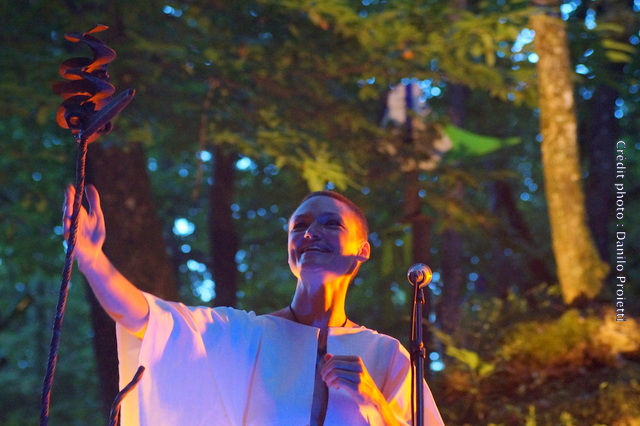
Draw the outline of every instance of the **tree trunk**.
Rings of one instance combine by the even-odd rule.
[[[531,279],[520,280],[521,285],[520,290],[525,294],[534,287],[541,283],[551,284],[557,280],[545,263],[545,259],[537,255],[537,243],[517,205],[512,189],[507,182],[498,180],[492,184],[490,191],[491,197],[491,204],[490,208],[494,215],[500,215],[501,219],[509,225],[508,229],[514,231],[517,238],[516,242],[526,248],[526,261]],[[504,241],[508,241],[509,232],[499,229],[499,237],[494,244],[494,263],[491,275],[497,290],[498,297],[505,298],[513,282],[513,276],[518,273],[511,259],[504,255]]]
[[[209,221],[211,252],[211,263],[216,295],[214,301],[215,306],[236,306],[237,301],[238,273],[235,257],[239,247],[239,243],[234,224],[231,207],[233,201],[236,154],[226,152],[217,146],[214,150],[215,168],[210,197],[210,214]]]
[[[106,147],[102,144],[90,144],[87,165],[87,181],[95,185],[100,193],[107,231],[104,251],[119,271],[141,289],[167,300],[178,300],[177,280],[165,247],[162,228],[152,199],[144,152],[139,144],[125,150],[116,146]],[[95,333],[94,342],[103,400],[107,412],[118,390],[117,354],[114,323],[99,305],[93,294],[90,290],[88,296],[91,307],[91,318]],[[122,378],[128,381],[132,378]]]
[[[587,224],[585,208],[585,199],[582,187],[577,140],[577,129],[566,30],[564,22],[559,18],[539,13],[531,16],[530,23],[536,35],[535,44],[538,60],[537,65],[541,132],[543,139],[541,150],[545,188],[551,227],[552,242],[563,299],[565,303],[570,304],[580,298],[593,299],[599,294],[608,268],[599,257]]]
[[[420,189],[417,171],[406,172],[407,178],[407,186],[405,187],[403,211],[405,221],[411,225],[412,235],[412,262],[417,263],[429,263],[430,259],[430,252],[431,240],[430,235],[431,219],[422,212],[422,202],[419,196],[419,189]],[[424,295],[427,299],[429,295]]]
[[[437,313],[438,319],[443,331],[450,334],[454,333],[458,327],[460,314],[460,307],[465,291],[466,284],[461,262],[462,261],[463,241],[462,235],[456,229],[448,228],[442,232],[442,248],[441,265],[443,285],[441,299],[438,305]],[[468,88],[455,84],[449,90],[449,98],[447,112],[452,124],[462,127],[465,120],[465,102],[468,95]],[[456,182],[448,190],[447,196],[452,204],[461,204],[464,197],[464,187],[462,182]],[[465,2],[458,2],[461,11],[466,7]]]
[[[465,281],[461,263],[463,239],[461,234],[456,230],[449,227],[442,232],[441,265],[443,286],[440,300],[436,308],[437,320],[444,332],[452,335],[458,327],[460,314],[460,307],[465,291]],[[452,84],[448,91],[448,99],[447,114],[451,123],[462,128],[466,114],[465,102],[468,96],[469,88],[459,84]],[[452,188],[448,189],[447,197],[455,204],[461,203],[464,197],[464,185],[460,182],[455,182]],[[454,22],[459,19],[459,14],[464,12],[467,8],[467,0],[453,0],[452,5],[452,12],[449,16],[449,21]]]

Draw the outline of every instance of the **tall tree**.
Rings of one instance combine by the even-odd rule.
[[[593,299],[600,293],[608,268],[599,256],[587,223],[577,138],[577,124],[572,81],[572,71],[565,24],[558,16],[547,12],[548,7],[557,12],[559,1],[537,1],[533,3],[541,9],[530,17],[530,24],[536,35],[535,46],[538,57],[537,65],[541,132],[543,139],[541,147],[545,189],[551,226],[552,241],[563,299],[568,305],[581,297]]]
[[[235,152],[228,153],[221,147],[214,147],[215,169],[210,194],[210,202],[209,225],[211,252],[211,262],[212,270],[216,284],[216,297],[214,301],[216,306],[236,306],[238,286],[238,271],[236,263],[236,254],[239,248],[239,239],[237,235],[232,214],[232,205],[234,201],[235,173],[235,165],[237,158]]]
[[[459,317],[460,305],[462,301],[466,284],[462,266],[462,236],[459,230],[450,226],[443,230],[442,241],[442,271],[444,284],[438,312],[439,320],[443,330],[447,333],[452,333],[457,329]],[[452,124],[459,127],[465,127],[466,103],[469,92],[468,88],[462,84],[452,84],[448,91],[448,98],[447,116]],[[465,190],[463,182],[455,179],[448,192],[447,196],[450,200],[449,205],[462,204]],[[463,13],[467,8],[467,0],[457,0],[453,3],[454,9],[449,18],[453,21],[459,19],[459,13]]]
[[[100,192],[107,231],[107,239],[104,246],[104,251],[118,269],[140,289],[167,300],[178,300],[177,281],[167,254],[162,225],[157,215],[155,205],[151,197],[152,192],[146,170],[146,160],[144,151],[139,144],[133,144],[125,149],[114,145],[107,147],[98,143],[90,145],[90,153],[87,164],[88,181],[94,184]],[[117,355],[114,323],[99,305],[92,293],[87,292],[91,308],[91,318],[95,333],[94,343],[101,390],[106,416],[119,388],[118,383]],[[126,381],[132,378],[121,378]]]

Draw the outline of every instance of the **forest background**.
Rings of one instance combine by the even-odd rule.
[[[62,99],[51,92],[61,63],[72,56],[92,56],[87,46],[65,40],[64,33],[88,31],[98,23],[111,28],[96,35],[119,53],[108,69],[117,91],[135,87],[136,98],[114,122],[114,130],[89,146],[88,179],[100,189],[109,233],[104,251],[123,272],[143,290],[191,304],[230,305],[264,314],[287,304],[295,286],[286,263],[286,219],[309,189],[337,188],[363,207],[371,223],[372,259],[364,265],[348,296],[348,314],[355,321],[408,342],[412,289],[405,279],[407,268],[415,262],[427,262],[435,272],[424,309],[428,380],[447,424],[640,425],[639,232],[638,201],[640,36],[639,1],[407,1],[347,0],[161,1],[30,1],[1,3],[0,65],[0,424],[9,425],[36,424],[64,254],[60,223],[63,190],[73,180],[77,146],[69,132],[56,126],[55,115]],[[52,397],[51,424],[106,424],[108,408],[117,390],[113,323],[100,311],[77,270],[71,285]],[[393,101],[408,88],[417,91],[408,115]]]

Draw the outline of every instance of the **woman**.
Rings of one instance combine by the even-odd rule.
[[[366,219],[358,207],[341,195],[327,191],[312,193],[304,200],[289,219],[288,242],[289,266],[298,283],[289,307],[268,315],[259,315],[230,308],[187,307],[181,304],[162,300],[139,290],[116,270],[101,250],[106,235],[98,192],[88,185],[86,193],[91,211],[81,210],[75,254],[80,270],[88,280],[100,303],[117,324],[121,383],[129,382],[138,365],[145,365],[145,374],[134,392],[125,398],[121,424],[176,425],[382,425],[408,424],[411,420],[411,386],[409,356],[397,340],[353,323],[346,317],[345,302],[348,287],[362,263],[369,259],[370,252]],[[425,424],[443,424],[436,406],[425,382]],[[66,195],[64,222],[65,233],[69,230],[74,190],[70,185]]]

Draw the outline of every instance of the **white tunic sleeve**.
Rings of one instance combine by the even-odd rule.
[[[202,312],[191,311],[183,305],[167,302],[146,294],[150,309],[149,321],[144,339],[140,340],[126,332],[122,327],[117,327],[121,387],[132,378],[138,365],[143,365],[146,369],[142,379],[134,391],[125,398],[122,409],[122,425],[183,424],[205,424],[213,414],[221,422],[212,424],[232,424],[225,406],[221,402],[221,390],[208,365],[206,344],[199,336],[199,329],[206,327]],[[216,322],[223,323],[223,318]],[[250,344],[246,351],[251,351]]]

